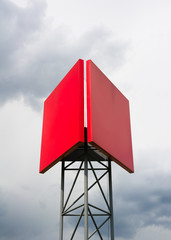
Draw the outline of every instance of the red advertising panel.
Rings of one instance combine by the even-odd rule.
[[[64,157],[66,155],[72,151],[84,141],[84,69],[83,59],[78,61],[54,90],[45,101],[44,104],[43,127],[42,132],[41,155],[40,160],[40,172],[43,173],[45,172]]]
[[[124,96],[112,83],[97,67],[91,60],[88,60],[86,64],[87,78],[87,128],[88,142],[96,147],[129,172],[132,173],[134,172],[133,160],[132,147],[131,132],[130,123],[129,102]]]

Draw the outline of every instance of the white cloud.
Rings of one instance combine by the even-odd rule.
[[[139,231],[137,233],[134,239],[132,240],[136,239],[143,240],[143,239],[154,240],[152,239],[160,240],[162,239],[169,240],[171,236],[171,230],[167,230],[161,227],[152,226],[148,226],[150,227],[143,228]],[[119,238],[118,240],[120,240]]]

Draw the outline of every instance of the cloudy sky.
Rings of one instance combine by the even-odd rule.
[[[40,150],[42,121],[43,101],[56,86],[63,77],[79,58],[86,60],[91,59],[123,93],[130,100],[131,112],[131,121],[135,170],[134,174],[129,174],[113,163],[113,181],[115,221],[115,232],[116,240],[150,240],[171,239],[171,119],[171,113],[170,109],[171,99],[170,89],[171,85],[171,0],[165,0],[105,0],[76,0],[72,1],[66,0],[0,0],[0,164],[0,240],[35,240],[58,239],[59,218],[60,182],[60,163],[43,175],[38,174]]]

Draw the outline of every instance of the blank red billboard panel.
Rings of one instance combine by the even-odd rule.
[[[42,132],[41,155],[40,160],[40,172],[43,173],[45,172],[60,160],[67,154],[73,150],[83,142],[84,142],[84,69],[83,59],[78,61],[54,90],[48,97],[45,101],[44,104],[43,127]]]
[[[88,60],[86,64],[87,72],[87,128],[88,142],[90,143],[102,151],[113,160],[129,172],[132,173],[134,172],[133,160],[132,147],[131,132],[130,123],[129,102],[124,96],[112,83],[97,67],[91,60]]]

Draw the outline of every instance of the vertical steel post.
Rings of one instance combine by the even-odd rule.
[[[63,215],[64,199],[64,170],[65,164],[64,166],[64,161],[62,161],[61,166],[61,190],[60,205],[60,223],[59,236],[59,240],[63,240]]]
[[[111,240],[114,240],[114,223],[113,208],[113,202],[112,187],[112,175],[111,171],[112,173],[111,166],[111,161],[108,157],[108,162],[109,172],[108,176],[109,174],[109,201],[111,214],[110,221],[110,228],[111,236]]]
[[[85,155],[84,153],[84,240],[88,240],[88,163],[87,148],[88,150],[87,141],[87,128],[85,128],[85,136],[84,151]]]

